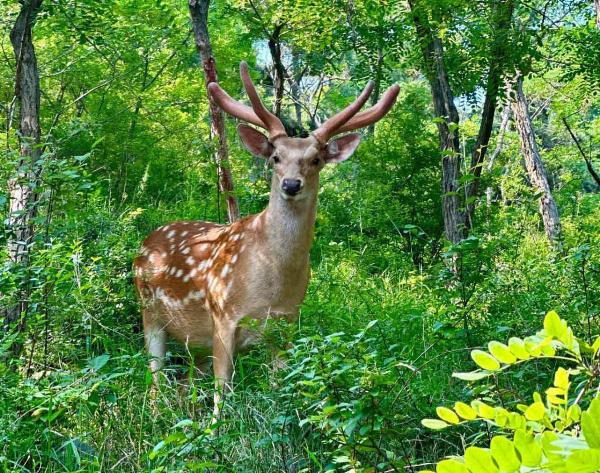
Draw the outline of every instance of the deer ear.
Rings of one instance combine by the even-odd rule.
[[[339,163],[349,158],[353,153],[359,144],[361,139],[360,134],[352,133],[354,134],[349,134],[331,141],[327,144],[325,161],[328,163]]]
[[[239,124],[237,130],[239,135],[246,149],[256,156],[260,157],[269,158],[273,151],[273,147],[266,136],[257,130],[245,124]]]

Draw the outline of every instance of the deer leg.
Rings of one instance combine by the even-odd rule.
[[[144,332],[146,347],[147,351],[151,358],[149,364],[149,368],[152,373],[154,387],[157,388],[159,384],[159,373],[163,365],[166,352],[166,347],[167,335],[165,329],[149,322],[149,317],[145,313],[144,322]]]
[[[218,319],[214,316],[213,349],[213,368],[215,379],[214,410],[215,421],[220,413],[223,393],[231,391],[231,381],[233,373],[233,360],[235,348],[235,338],[236,328],[234,324],[227,320],[223,314],[219,314]]]

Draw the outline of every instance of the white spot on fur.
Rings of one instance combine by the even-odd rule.
[[[185,262],[190,266],[195,265],[196,263],[196,261],[194,257],[188,256]]]
[[[190,232],[186,230],[187,231],[183,231],[181,234],[182,237],[184,237]]]
[[[234,254],[231,259],[231,264],[235,264],[238,259],[238,254]]]
[[[190,252],[190,247],[186,247],[181,250],[182,254],[186,255],[187,254]]]
[[[221,278],[225,278],[229,272],[230,270],[230,268],[228,264],[225,264],[222,269],[221,274]]]
[[[182,269],[178,269],[176,273],[176,277],[178,277],[178,278],[182,276],[183,275],[183,271]]]

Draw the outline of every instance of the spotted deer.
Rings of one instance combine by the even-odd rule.
[[[250,78],[247,66],[243,61],[240,66],[241,77],[252,106],[247,106],[233,99],[215,83],[209,84],[208,89],[212,98],[226,113],[266,130],[268,137],[244,123],[237,127],[242,142],[251,153],[268,161],[273,168],[269,203],[265,210],[227,225],[198,221],[179,221],[162,226],[147,237],[134,264],[136,286],[141,301],[145,339],[155,383],[165,355],[167,338],[171,337],[191,347],[212,348],[212,363],[217,386],[215,393],[215,409],[217,413],[222,391],[230,389],[234,354],[258,339],[260,333],[239,324],[245,318],[258,319],[260,325],[270,318],[294,319],[305,296],[309,279],[309,253],[313,238],[320,172],[326,164],[338,163],[349,158],[360,143],[360,134],[349,134],[333,139],[335,135],[365,127],[379,120],[392,108],[400,89],[396,84],[388,89],[377,104],[359,113],[372,91],[373,83],[369,83],[357,99],[342,111],[327,120],[306,138],[288,138],[282,122],[263,105]],[[207,358],[197,357],[196,365],[205,370]]]

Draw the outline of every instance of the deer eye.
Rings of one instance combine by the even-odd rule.
[[[318,158],[316,158],[312,160],[311,164],[316,166],[320,164],[320,159]]]
[[[279,156],[275,155],[271,157],[273,158],[272,159],[274,163],[279,163],[280,161],[280,160]]]

